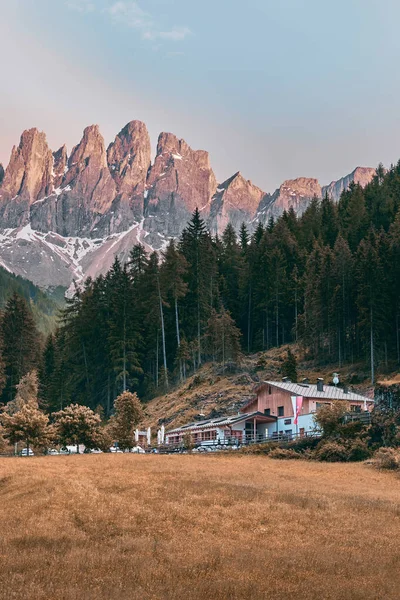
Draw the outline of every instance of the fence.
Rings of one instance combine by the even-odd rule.
[[[254,435],[246,435],[244,439],[240,439],[235,436],[230,436],[226,437],[222,440],[209,440],[198,443],[194,443],[190,448],[197,450],[204,449],[202,450],[219,451],[236,449],[249,445],[267,443],[286,443],[300,439],[311,438],[317,438],[321,436],[321,432],[315,431],[310,432],[286,434],[273,433],[269,436],[264,436],[260,434]],[[187,451],[184,441],[157,447],[158,453],[169,453]]]

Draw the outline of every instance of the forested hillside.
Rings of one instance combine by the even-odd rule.
[[[59,292],[53,299],[39,288],[29,281],[13,274],[0,267],[0,310],[4,308],[7,301],[13,293],[16,293],[24,298],[29,305],[39,330],[43,333],[47,335],[55,329],[57,312],[63,303],[62,296]]]
[[[95,407],[102,405],[107,415],[111,412],[114,398],[125,389],[136,390],[141,398],[149,398],[169,389],[209,360],[220,363],[223,370],[240,361],[241,354],[261,351],[293,341],[300,343],[307,356],[320,364],[362,363],[369,368],[373,382],[375,368],[393,370],[399,362],[400,262],[400,163],[385,173],[380,166],[373,181],[363,189],[353,184],[337,204],[327,197],[322,200],[315,199],[299,219],[292,210],[264,227],[260,224],[251,236],[243,224],[239,237],[229,225],[221,239],[210,235],[197,209],[178,242],[171,241],[161,257],[155,253],[147,256],[142,245],[135,245],[125,266],[116,261],[107,275],[87,282],[68,304],[56,333],[48,338],[42,361],[41,395],[51,411],[72,401]]]

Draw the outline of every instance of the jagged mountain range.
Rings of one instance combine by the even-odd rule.
[[[270,216],[278,216],[291,207],[300,215],[314,196],[321,198],[326,192],[336,201],[352,181],[365,186],[376,172],[371,168],[357,167],[351,174],[322,188],[316,179],[302,178],[286,181],[272,194],[266,193],[238,173],[221,183],[217,182],[206,151],[194,150],[183,140],[170,133],[160,133],[155,159],[152,164],[150,139],[145,123],[133,120],[121,130],[107,149],[97,125],[87,127],[80,142],[72,150],[69,157],[65,145],[53,153],[48,145],[45,134],[34,128],[23,132],[19,145],[12,149],[10,160],[6,170],[0,164],[0,266],[28,278],[42,287],[69,286],[73,280],[81,281],[89,275],[94,276],[109,269],[116,254],[124,259],[133,245],[139,240],[149,249],[161,249],[170,237],[178,237],[197,206],[213,233],[221,233],[230,221],[237,230],[244,221],[252,228],[258,221],[266,222]]]

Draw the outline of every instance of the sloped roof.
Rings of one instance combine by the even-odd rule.
[[[239,415],[228,416],[205,420],[192,422],[171,430],[167,432],[168,435],[173,433],[180,432],[188,430],[195,430],[202,429],[210,427],[218,426],[219,427],[233,424],[250,418],[257,417],[261,417],[267,421],[272,421],[277,419],[273,415],[269,416],[263,414],[257,411],[250,413],[242,413]]]
[[[267,384],[291,393],[292,395],[303,396],[308,398],[337,400],[356,401],[363,401],[374,402],[365,396],[350,391],[346,393],[340,388],[328,385],[324,385],[324,391],[318,391],[316,384],[307,384],[272,381],[264,381],[259,385]]]

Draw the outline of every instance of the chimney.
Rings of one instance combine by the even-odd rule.
[[[307,378],[303,378],[302,383],[305,385],[309,385],[309,379]]]
[[[283,383],[291,383],[291,380],[287,377],[283,377],[282,380]]]
[[[324,382],[323,378],[318,378],[317,381],[317,391],[319,392],[323,392],[324,390],[324,386],[323,382]]]

